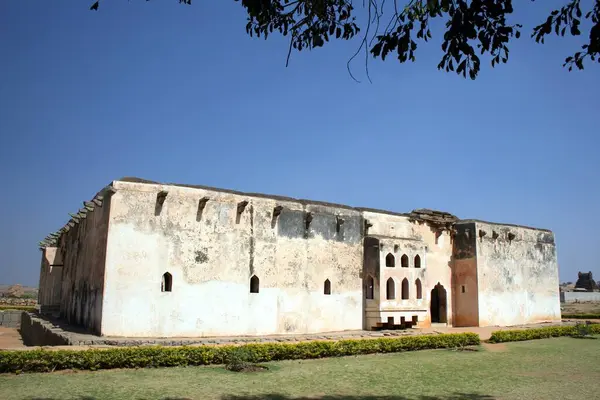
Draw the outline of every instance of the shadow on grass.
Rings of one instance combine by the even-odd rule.
[[[371,396],[367,395],[363,396],[331,395],[307,397],[291,397],[286,395],[276,394],[269,394],[250,396],[225,395],[221,397],[221,400],[494,400],[496,397],[471,393],[456,393],[443,396],[418,396],[414,397],[396,396]],[[194,398],[184,397],[165,397],[158,400],[191,400],[200,399],[201,397]],[[60,400],[55,398],[37,397],[32,397],[27,400]],[[101,400],[98,398],[87,396],[80,396],[76,400]]]
[[[472,393],[456,393],[442,396],[413,396],[409,397],[392,395],[390,396],[372,396],[366,395],[362,396],[342,395],[332,395],[305,397],[293,397],[285,395],[277,394],[251,395],[253,396],[241,395],[226,395],[221,397],[221,400],[495,400],[496,398],[492,396]],[[201,399],[201,397],[192,398],[186,397],[162,397],[158,400],[192,400]],[[101,400],[98,398],[87,396],[80,396],[76,400]],[[27,400],[60,400],[55,398],[34,397]]]
[[[443,396],[413,396],[409,397],[393,395],[387,396],[372,396],[366,395],[362,396],[342,395],[329,395],[314,397],[291,397],[286,395],[274,394],[270,394],[251,396],[242,396],[228,395],[221,397],[221,400],[493,400],[496,398],[491,396],[472,393],[456,393]]]
[[[185,397],[161,397],[156,399],[160,400],[194,400],[196,399]],[[30,398],[27,398],[27,400],[62,400],[64,399],[45,397],[34,397]],[[101,400],[101,398],[92,397],[88,396],[81,396],[75,399],[78,400]],[[198,399],[200,398],[199,396]]]

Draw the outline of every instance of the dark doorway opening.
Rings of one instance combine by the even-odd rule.
[[[439,283],[431,290],[431,301],[430,305],[431,321],[433,323],[447,323],[447,296],[446,289]]]

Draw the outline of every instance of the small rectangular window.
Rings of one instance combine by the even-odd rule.
[[[466,292],[466,287],[467,286],[463,285],[461,287],[461,292],[464,293]]]

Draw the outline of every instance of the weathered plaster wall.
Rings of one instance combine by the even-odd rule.
[[[58,245],[63,264],[60,309],[60,315],[72,324],[82,326],[96,333],[100,333],[102,316],[102,302],[104,282],[104,273],[109,214],[110,210],[110,199],[105,197],[101,206],[97,206],[82,219],[66,232],[62,234]]]
[[[506,326],[538,322],[560,320],[561,316],[560,310],[558,266],[553,232],[505,225],[476,222],[477,238],[477,270],[479,294],[479,326],[501,325]],[[478,236],[480,231],[487,233],[482,237]],[[510,239],[509,234],[515,236]]]
[[[455,225],[456,234],[453,239],[452,274],[452,282],[454,326],[460,327],[479,326],[478,291],[477,275],[476,230],[475,223],[459,223]]]
[[[430,326],[430,312],[429,305],[432,289],[438,282],[448,289],[448,301],[451,301],[450,285],[451,281],[451,270],[449,264],[452,249],[446,231],[436,240],[436,233],[426,224],[412,223],[407,216],[364,211],[363,216],[369,225],[366,233],[368,237],[378,240],[380,245],[379,258],[379,275],[376,281],[375,301],[367,302],[366,315],[366,324],[369,328],[379,322],[387,322],[389,318],[393,318],[396,324],[400,324],[402,316],[407,320],[411,320],[413,316],[418,316],[420,326]],[[395,299],[387,300],[387,282],[390,277],[394,280],[395,288]],[[408,286],[409,290],[408,299],[402,299],[402,283],[404,279],[408,279]],[[386,267],[386,258],[387,254],[393,254],[395,262],[395,267]],[[418,300],[416,284],[418,279],[421,283],[422,298]],[[403,268],[401,260],[403,255],[407,255],[409,261],[408,268]],[[421,258],[421,268],[415,268],[415,259],[417,255]],[[449,306],[447,312],[449,321],[451,321],[451,310]]]
[[[61,297],[62,275],[63,263],[60,253],[56,247],[47,247],[42,250],[41,266],[38,295],[38,303],[42,306],[56,306],[60,305]]]
[[[113,185],[117,191],[111,198],[110,232],[108,238],[103,313],[102,334],[114,336],[163,336],[259,335],[285,333],[311,333],[362,328],[363,287],[361,277],[362,261],[361,214],[355,210],[317,204],[216,191],[207,189],[115,181]],[[161,292],[161,277],[167,271],[173,276],[172,292]],[[255,274],[260,280],[260,293],[250,293],[250,279]],[[163,190],[169,192],[161,208],[157,206],[157,194]],[[331,283],[331,295],[324,295],[324,283],[327,278]],[[199,200],[206,197],[208,201],[199,213]],[[249,202],[238,216],[238,205],[244,201]],[[305,230],[308,212],[312,213],[309,229]],[[274,208],[283,207],[279,216],[274,218]],[[338,231],[337,215],[344,220]]]

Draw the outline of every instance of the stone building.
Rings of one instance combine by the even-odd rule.
[[[60,229],[43,240],[39,298],[42,309],[53,309],[71,324],[83,326],[100,335],[138,337],[181,337],[307,333],[368,329],[391,323],[414,322],[419,326],[442,324],[459,327],[521,324],[560,320],[558,268],[553,233],[547,230],[472,220],[460,220],[451,214],[421,209],[405,214],[283,197],[185,185],[163,184],[132,178],[122,178],[105,187]]]

